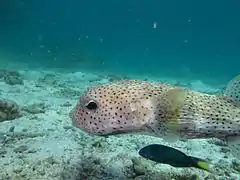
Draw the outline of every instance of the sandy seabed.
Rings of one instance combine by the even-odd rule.
[[[229,179],[236,180],[240,170],[240,164],[238,160],[234,159],[229,150],[223,143],[216,139],[180,141],[170,144],[164,141],[160,138],[138,134],[119,135],[104,137],[91,136],[72,126],[68,115],[70,111],[76,103],[81,93],[88,87],[101,83],[111,81],[117,77],[111,76],[105,76],[94,74],[78,72],[64,72],[45,70],[28,70],[30,69],[16,72],[7,70],[0,71],[0,97],[2,101],[14,101],[19,109],[19,116],[11,120],[3,120],[0,123],[0,180],[85,180],[110,179],[123,180],[127,179],[142,180],[187,180],[199,178],[207,180],[214,179],[227,180]],[[172,146],[181,150],[188,154],[209,160],[212,164],[213,173],[209,173],[204,171],[192,168],[174,168],[170,166],[152,162],[139,157],[138,152],[143,146],[153,143],[159,143]],[[220,92],[219,87],[213,87],[204,84],[198,80],[194,80],[190,82],[177,82],[196,90],[211,93]],[[175,82],[176,80],[166,79],[165,77],[164,81]]]

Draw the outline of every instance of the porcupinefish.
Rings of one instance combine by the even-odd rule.
[[[194,91],[184,88],[170,85],[158,82],[149,82],[137,80],[126,80],[109,83],[90,88],[80,96],[77,104],[69,114],[74,126],[88,133],[98,135],[106,135],[139,132],[145,133],[147,132],[167,140],[177,137],[190,139],[197,138],[217,138],[228,142],[233,154],[240,158],[240,74],[229,82],[225,92],[222,96],[218,95],[211,95]]]

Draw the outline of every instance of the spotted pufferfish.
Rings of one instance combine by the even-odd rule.
[[[240,159],[240,74],[229,82],[223,95],[211,95],[194,91],[184,88],[170,85],[158,82],[149,82],[137,80],[126,80],[109,83],[90,88],[81,95],[76,105],[69,114],[74,126],[88,133],[98,135],[107,135],[127,133],[137,133],[135,132],[149,133],[167,140],[178,138],[194,139],[195,138],[217,138],[227,142],[234,156]]]

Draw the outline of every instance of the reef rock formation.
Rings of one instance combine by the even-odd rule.
[[[3,122],[4,121],[16,119],[16,118],[21,117],[20,109],[18,105],[13,101],[8,100],[4,99],[0,99],[0,122]]]
[[[0,69],[0,78],[3,79],[6,84],[13,85],[18,84],[23,85],[24,83],[22,78],[20,74],[16,71],[9,70],[5,69]]]

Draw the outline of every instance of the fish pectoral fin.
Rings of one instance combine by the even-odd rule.
[[[175,88],[166,92],[166,94],[160,100],[162,110],[165,116],[165,119],[164,124],[167,129],[165,134],[163,137],[164,140],[168,142],[173,143],[179,140],[180,136],[179,132],[180,126],[179,122],[180,114],[181,109],[184,104],[186,97],[186,92],[184,89],[180,88]]]
[[[231,99],[232,100],[240,105],[240,75],[239,75],[235,77],[228,83],[228,84],[225,91],[224,95]]]
[[[172,89],[166,92],[165,97],[168,104],[167,104],[169,109],[167,110],[171,111],[175,111],[179,109],[183,104],[185,100],[186,96],[186,91],[184,89],[180,88],[175,88],[173,89]]]
[[[184,89],[180,88],[175,88],[168,91],[163,98],[163,110],[165,111],[166,121],[166,125],[169,130],[176,131],[179,129],[179,122],[178,122],[180,115],[181,108],[183,107],[186,97],[186,92]]]

